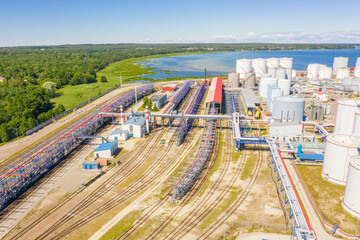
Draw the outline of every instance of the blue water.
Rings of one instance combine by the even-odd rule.
[[[332,67],[334,57],[349,57],[349,67],[355,66],[357,57],[360,57],[360,48],[354,49],[324,50],[307,50],[285,51],[257,51],[229,52],[213,53],[190,55],[181,55],[177,56],[151,59],[147,62],[139,63],[148,67],[156,67],[154,75],[148,74],[140,75],[143,77],[147,77],[155,80],[158,79],[172,78],[193,77],[203,77],[205,67],[207,70],[207,75],[213,76],[216,75],[224,75],[234,70],[235,71],[236,59],[245,58],[274,58],[286,57],[293,58],[293,68],[297,70],[306,70],[308,64],[315,63],[325,64]]]

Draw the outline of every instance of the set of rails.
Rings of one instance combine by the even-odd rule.
[[[108,116],[104,116],[98,113],[105,112],[115,112],[119,111],[121,105],[127,107],[135,101],[135,97],[140,98],[154,91],[154,84],[142,85],[137,89],[137,93],[133,90],[124,93],[111,102],[100,107],[95,111],[80,118],[54,134],[46,138],[23,152],[0,165],[0,208],[3,208],[28,188],[32,184],[45,174],[67,155],[81,144],[85,140],[84,136],[93,134],[109,120]]]
[[[166,108],[164,112],[166,113],[170,113],[176,110],[178,106],[184,98],[186,94],[187,94],[194,82],[192,81],[184,81],[179,87],[179,88],[172,98],[171,96],[169,107]]]

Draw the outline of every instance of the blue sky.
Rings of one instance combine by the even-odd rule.
[[[93,43],[161,43],[224,42],[265,42],[346,43],[360,43],[360,0],[335,1],[331,0],[245,0],[191,0],[86,0],[0,0],[1,17],[0,26],[0,46],[43,45]]]

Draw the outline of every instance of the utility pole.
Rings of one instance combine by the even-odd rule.
[[[122,77],[120,72],[120,77],[119,84],[121,88],[122,85]]]
[[[16,141],[17,139],[18,141],[19,136],[18,135],[18,128],[15,128],[17,137]],[[20,143],[19,142],[19,144],[20,144]]]

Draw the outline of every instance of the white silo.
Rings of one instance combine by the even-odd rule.
[[[350,159],[350,161],[348,173],[346,184],[345,192],[342,204],[343,208],[352,215],[359,219],[360,217],[360,189],[359,185],[360,181],[360,158],[359,156],[355,156]]]
[[[283,91],[283,95],[286,96],[288,96],[290,93],[291,81],[288,79],[279,79],[278,82],[278,87]]]
[[[250,72],[251,70],[251,60],[249,59],[237,59],[236,62],[236,72],[240,74],[240,79],[244,79],[245,78],[245,74]]]
[[[360,66],[356,66],[358,67],[355,67],[354,72],[354,76],[356,77],[360,77]]]
[[[245,76],[244,82],[243,86],[246,88],[253,88],[255,87],[255,83],[256,79],[255,73],[246,73]]]
[[[277,85],[277,79],[269,77],[264,77],[260,79],[259,89],[259,93],[260,97],[265,98],[263,99],[267,98],[268,89],[268,85]]]
[[[274,68],[274,69],[280,66],[280,59],[278,58],[268,58],[267,61],[267,68]]]
[[[286,72],[285,68],[281,67],[277,67],[279,68],[276,68],[276,78],[279,79],[285,79],[286,77]]]
[[[303,121],[304,115],[305,100],[303,98],[287,96],[282,96],[284,97],[278,97],[274,98],[272,105],[273,107],[272,117],[280,121]]]
[[[357,154],[357,147],[360,146],[360,137],[351,135],[341,134],[333,134],[327,136],[326,140],[324,160],[321,176],[326,180],[333,183],[341,185],[345,185],[348,171],[349,161],[351,157]]]
[[[318,70],[317,72],[319,64],[308,64],[307,71],[307,77],[311,80],[317,80],[318,78]]]
[[[273,112],[273,102],[276,97],[280,97],[283,96],[283,90],[282,90],[279,88],[274,88],[273,90],[272,88],[271,95],[270,107],[269,105],[271,112]]]
[[[271,109],[272,96],[272,92],[274,89],[278,89],[277,85],[268,85],[267,98],[267,104],[270,109]]]
[[[335,76],[337,73],[339,68],[347,68],[348,66],[348,58],[346,57],[335,57],[334,60],[333,65],[333,69]]]
[[[286,73],[286,79],[289,79],[291,82],[292,78],[292,69],[291,68],[287,68],[285,69]]]
[[[239,88],[239,75],[241,74],[234,72],[228,74],[228,78],[231,83],[233,88]]]
[[[357,110],[355,113],[354,125],[353,132],[352,134],[356,136],[360,136],[360,110]]]
[[[261,77],[265,74],[267,73],[267,66],[266,59],[261,58],[257,58],[252,60],[252,69],[254,73],[255,71],[256,77]]]
[[[355,112],[359,109],[359,103],[357,100],[348,98],[350,99],[340,99],[338,102],[336,118],[334,133],[337,134],[352,134],[353,130],[355,116]]]
[[[360,57],[358,57],[356,63],[355,67],[356,65],[356,67],[360,67]]]
[[[348,68],[339,68],[337,69],[336,78],[339,79],[344,79],[346,77],[350,76],[350,69]]]
[[[268,74],[273,78],[277,77],[276,76],[276,68],[268,68]]]
[[[293,58],[289,58],[283,57],[285,58],[280,58],[280,66],[284,68],[292,68],[293,62]]]

